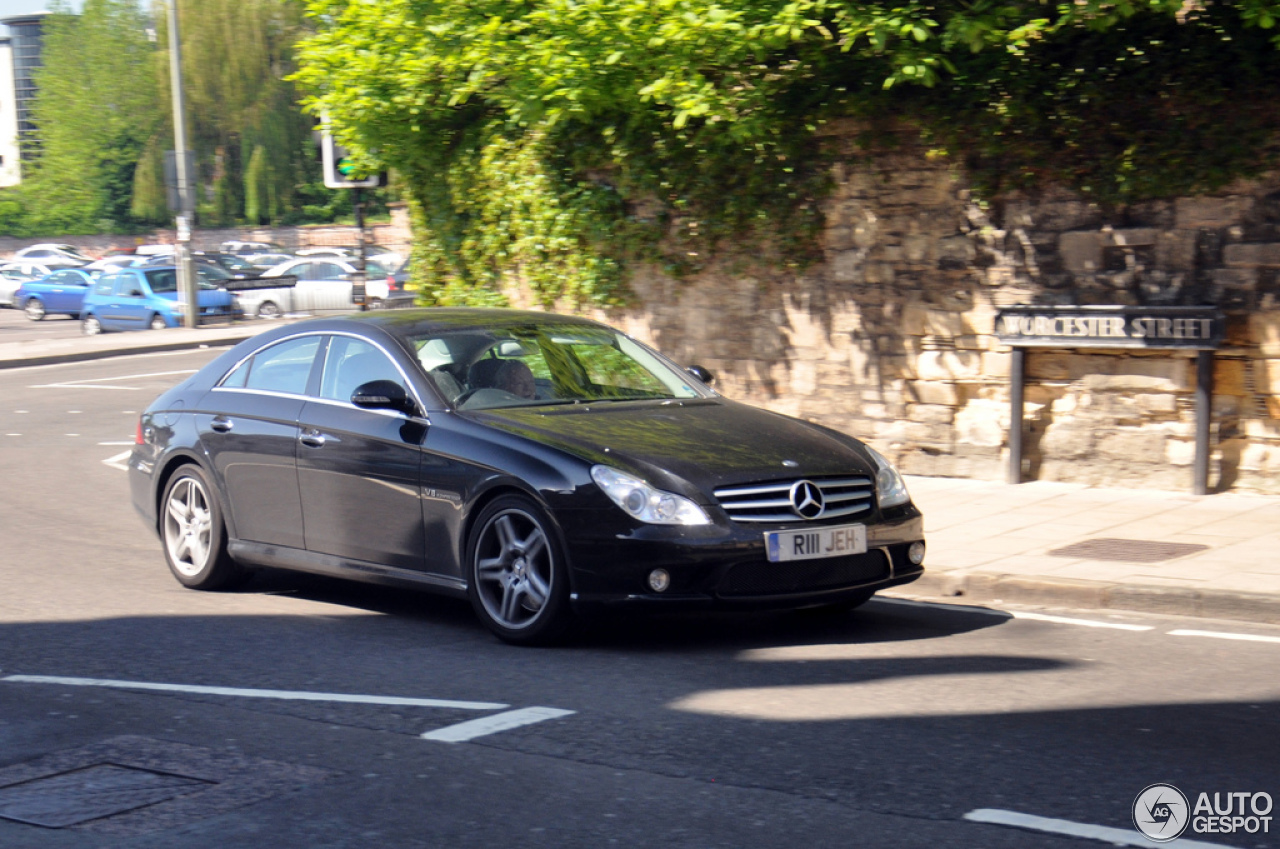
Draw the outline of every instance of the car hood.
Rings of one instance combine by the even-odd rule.
[[[612,402],[537,408],[507,408],[466,414],[478,422],[572,453],[591,463],[600,463],[640,473],[657,486],[674,475],[706,493],[719,486],[769,480],[855,473],[875,476],[870,460],[854,446],[856,442],[805,422],[724,399],[693,399],[669,402]]]

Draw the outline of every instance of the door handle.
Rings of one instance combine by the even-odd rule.
[[[325,437],[320,431],[313,429],[305,429],[299,438],[303,445],[314,448],[321,448],[325,443]]]
[[[211,428],[215,431],[221,433],[228,433],[233,429],[234,425],[232,421],[221,416],[214,418],[211,424]]]

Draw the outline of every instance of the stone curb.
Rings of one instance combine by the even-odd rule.
[[[1280,624],[1280,597],[1220,590],[1200,590],[1166,586],[1121,584],[1070,579],[949,570],[931,572],[927,570],[917,581],[900,588],[907,593],[946,598],[960,598],[976,601],[998,601],[1086,609],[1128,611],[1273,624]]]

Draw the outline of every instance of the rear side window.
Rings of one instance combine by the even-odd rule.
[[[264,349],[242,363],[225,378],[220,385],[225,388],[236,388],[301,395],[305,393],[321,337],[313,335],[285,341]]]

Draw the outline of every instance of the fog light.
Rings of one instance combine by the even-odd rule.
[[[918,541],[911,544],[908,551],[908,555],[910,562],[914,565],[919,565],[923,562],[925,555],[925,543]]]
[[[651,589],[656,592],[664,592],[670,585],[670,575],[665,569],[655,569],[648,575],[648,583]]]

